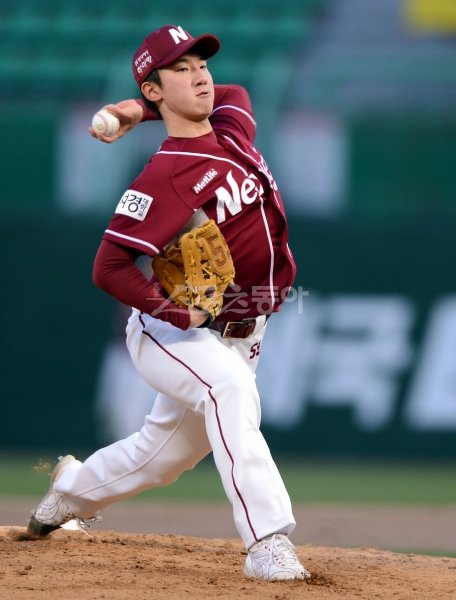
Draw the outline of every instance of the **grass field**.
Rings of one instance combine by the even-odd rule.
[[[355,461],[347,462],[277,459],[278,465],[293,502],[306,503],[353,503],[399,505],[456,505],[456,464],[422,464],[366,462]],[[49,479],[46,474],[52,467],[45,468],[40,472],[33,468],[41,461],[54,464],[56,457],[53,453],[43,454],[25,455],[0,454],[0,497],[39,496],[47,489]],[[224,492],[212,460],[205,460],[191,472],[186,473],[176,482],[170,486],[142,493],[138,498],[152,501],[225,500]]]

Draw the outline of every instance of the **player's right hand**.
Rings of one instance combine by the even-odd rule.
[[[89,127],[89,132],[91,136],[100,141],[107,143],[113,143],[119,139],[141,122],[143,115],[143,108],[135,99],[130,99],[119,102],[118,104],[107,104],[101,108],[108,111],[119,119],[120,125],[119,131],[113,135],[109,137],[103,134],[98,133],[91,127]]]

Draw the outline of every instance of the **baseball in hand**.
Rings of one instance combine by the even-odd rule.
[[[102,134],[108,137],[112,136],[118,132],[120,127],[120,123],[118,118],[106,110],[102,109],[95,114],[92,119],[92,127],[98,134]]]

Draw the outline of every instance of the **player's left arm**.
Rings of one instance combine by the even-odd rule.
[[[154,282],[147,279],[135,263],[140,253],[133,248],[113,243],[107,240],[102,240],[94,261],[93,270],[93,281],[95,285],[123,304],[134,307],[161,320],[168,322],[181,329],[187,329],[201,326],[208,318],[208,312],[187,307],[180,307],[164,296]]]

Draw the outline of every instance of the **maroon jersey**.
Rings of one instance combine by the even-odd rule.
[[[104,235],[104,239],[136,250],[153,257],[185,231],[209,218],[214,219],[222,231],[232,254],[236,274],[234,284],[226,291],[223,311],[218,320],[238,320],[276,311],[286,296],[295,276],[295,266],[287,241],[287,226],[283,204],[275,182],[263,158],[253,146],[255,123],[246,91],[238,86],[216,86],[214,111],[210,119],[214,131],[196,138],[168,138],[124,194]]]

